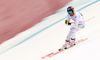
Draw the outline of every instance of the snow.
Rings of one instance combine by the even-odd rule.
[[[100,7],[100,3],[99,1],[87,7],[80,11],[83,14],[86,21],[86,27],[82,30],[77,32],[77,38],[76,36],[77,40],[76,41],[83,39],[84,39],[88,38],[89,39],[85,41],[67,50],[63,51],[56,55],[50,58],[46,57],[45,59],[40,58],[42,57],[53,52],[57,51],[64,43],[65,39],[67,36],[68,32],[70,28],[70,26],[66,26],[64,23],[64,19],[58,23],[55,24],[44,30],[38,34],[34,36],[23,42],[16,45],[12,48],[8,50],[1,54],[0,55],[0,60],[100,60],[100,46],[99,42],[100,42],[99,38],[100,36],[100,31],[99,33],[100,29],[100,25],[99,21],[100,22],[99,18],[100,14],[100,10],[99,5]],[[32,31],[29,31],[33,29],[32,28],[28,30],[27,31],[29,32],[25,32],[17,36],[24,35],[25,35],[25,39],[27,34],[29,36],[28,34],[32,35]],[[62,14],[61,16],[54,20],[58,20],[66,16],[64,15],[66,14]],[[20,39],[15,37],[15,38],[12,39],[16,39],[14,40]],[[24,37],[23,38],[24,40]]]

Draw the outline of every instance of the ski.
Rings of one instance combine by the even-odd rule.
[[[72,45],[68,48],[65,47],[66,48],[59,49],[61,50],[58,49],[57,51],[53,52],[50,53],[40,58],[44,59],[48,57],[49,58],[50,58],[66,50],[66,49],[68,49],[77,45],[80,43],[81,43],[87,40],[88,38],[85,39],[82,39],[78,41],[76,41],[74,45]],[[64,47],[65,44],[62,46]]]

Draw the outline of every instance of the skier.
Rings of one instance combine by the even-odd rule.
[[[75,7],[70,6],[67,8],[68,16],[67,14],[68,19],[64,21],[66,22],[65,23],[66,25],[70,25],[71,27],[69,32],[65,40],[65,45],[62,46],[64,47],[62,47],[58,50],[65,49],[66,49],[74,45],[75,45],[75,41],[76,37],[75,35],[77,35],[75,33],[79,30],[85,27],[85,24],[83,16],[81,13],[75,11],[74,8]],[[72,23],[71,24],[70,19],[74,20],[74,23]]]

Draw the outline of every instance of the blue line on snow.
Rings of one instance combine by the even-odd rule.
[[[15,45],[10,48],[9,48],[1,53],[0,54],[1,54],[17,46],[22,43],[35,36],[43,31],[56,24],[62,21],[68,17],[65,17],[60,20],[44,28],[34,34],[22,41]],[[99,1],[100,1],[100,0],[97,0],[83,7],[76,11],[79,11],[95,3]]]

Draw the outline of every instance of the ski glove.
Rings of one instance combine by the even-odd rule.
[[[69,23],[66,19],[65,22],[66,25],[71,25],[71,23]]]

